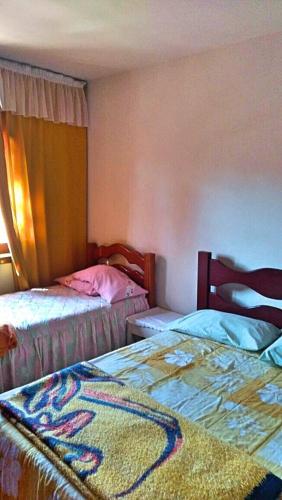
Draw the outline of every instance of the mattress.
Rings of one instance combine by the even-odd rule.
[[[63,286],[55,286],[43,289],[33,289],[29,291],[10,294],[0,296],[0,316],[2,324],[12,324],[16,330],[18,342],[18,347],[0,359],[0,391],[4,392],[12,388],[24,385],[45,375],[80,361],[89,359],[125,345],[126,341],[126,320],[127,316],[143,311],[149,307],[145,296],[129,298],[110,305],[100,297],[90,297]]]
[[[244,450],[262,465],[278,476],[282,478],[282,370],[259,360],[258,355],[226,346],[207,340],[198,339],[174,332],[163,332],[150,338],[122,348],[94,359],[92,363],[103,370],[144,391],[156,400],[178,412],[189,420],[196,422],[220,439]],[[0,447],[1,463],[11,469],[10,481],[4,484],[0,483],[2,490],[10,494],[12,489],[16,497],[22,464],[27,462],[30,469],[30,480],[34,486],[34,498],[39,498],[42,491],[49,491],[52,498],[81,498],[80,494],[63,477],[41,452],[35,449],[28,440],[11,425],[4,417],[0,416]],[[19,390],[17,389],[0,397],[7,397]]]

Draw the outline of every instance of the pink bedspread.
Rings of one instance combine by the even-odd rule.
[[[18,343],[16,348],[7,352],[0,360],[0,393],[24,385],[62,368],[84,360],[88,360],[125,345],[126,341],[126,317],[145,310],[149,307],[145,296],[129,298],[110,305],[98,297],[89,297],[64,286],[55,286],[45,289],[39,289],[0,296],[0,313],[1,323],[12,324],[15,329]]]

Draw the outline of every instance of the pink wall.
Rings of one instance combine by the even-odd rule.
[[[211,250],[217,254],[234,257],[236,263],[246,268],[265,266],[282,267],[282,142],[282,123],[281,119],[282,99],[282,36],[275,36],[208,52],[172,63],[93,82],[89,88],[90,116],[89,141],[89,238],[102,243],[117,241],[127,242],[141,250],[155,251],[158,255],[157,281],[158,285],[158,303],[187,313],[195,307],[197,250],[202,249]]]

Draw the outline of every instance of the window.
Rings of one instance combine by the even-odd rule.
[[[0,254],[3,253],[8,253],[9,251],[7,243],[8,243],[7,235],[6,230],[4,223],[3,216],[2,218],[1,208],[0,211]]]

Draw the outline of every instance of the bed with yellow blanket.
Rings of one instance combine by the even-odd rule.
[[[30,385],[6,395],[1,399],[2,416],[0,439],[1,469],[0,498],[61,498],[208,499],[277,499],[282,492],[281,467],[271,462],[273,453],[266,453],[264,449],[277,449],[271,444],[281,429],[281,401],[275,395],[273,402],[270,394],[282,381],[281,370],[273,368],[251,355],[208,341],[201,341],[173,332],[165,332],[152,338],[108,354],[89,363],[83,363],[56,373]],[[192,421],[198,407],[197,424]],[[228,363],[228,356],[232,356],[233,364]],[[237,445],[237,449],[229,444],[224,441]]]

